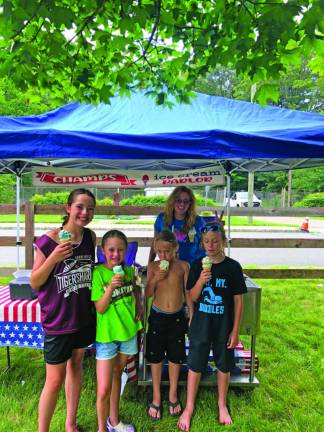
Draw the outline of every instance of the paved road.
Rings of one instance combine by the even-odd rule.
[[[324,267],[324,254],[322,249],[299,249],[293,248],[289,249],[265,248],[258,249],[254,248],[231,248],[231,256],[236,259],[243,265],[269,266],[282,265],[301,267],[307,267],[311,266]],[[267,231],[271,228],[265,228],[259,227],[257,232],[243,231],[232,231],[231,237],[260,238],[324,238],[324,231],[320,225],[317,232],[308,234],[299,232],[295,230],[292,232],[275,232]],[[119,225],[115,227],[121,229],[128,236],[134,237],[149,236],[153,235],[153,227],[146,229],[148,227],[130,227],[128,228],[124,225]],[[0,247],[0,265],[15,265],[16,261],[16,247]],[[146,246],[139,249],[137,256],[137,262],[143,265],[147,263],[149,250]],[[0,235],[11,235],[15,236],[15,229],[0,229]],[[97,226],[93,226],[98,236],[102,236],[108,227],[102,229]],[[24,248],[20,249],[20,262],[24,264]],[[45,229],[42,227],[36,229],[36,235],[43,233]],[[21,235],[25,234],[22,230]]]

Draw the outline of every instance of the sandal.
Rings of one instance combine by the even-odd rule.
[[[151,420],[153,421],[157,421],[161,420],[161,413],[162,409],[161,405],[159,406],[156,405],[152,402],[151,402],[148,407],[148,414]],[[154,416],[149,413],[149,409],[151,408],[155,410],[155,416]],[[158,415],[158,414],[160,414],[159,418]]]
[[[182,407],[180,402],[181,401],[177,400],[174,402],[168,401],[169,413],[171,416],[176,417],[180,415],[182,411]],[[180,411],[178,412],[174,412],[175,408],[178,408],[176,407],[180,407]],[[172,408],[172,413],[171,411]]]

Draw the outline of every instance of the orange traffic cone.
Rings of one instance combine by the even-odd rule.
[[[309,232],[309,218],[307,217],[306,216],[302,223],[300,227],[300,230],[304,232]]]

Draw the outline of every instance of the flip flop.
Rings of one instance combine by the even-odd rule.
[[[168,401],[169,413],[170,415],[174,417],[178,417],[182,412],[182,408],[181,404],[179,400],[177,400],[174,402]],[[180,411],[175,413],[174,410],[175,408],[179,407],[180,405]],[[173,412],[170,411],[171,407],[173,411]]]
[[[153,421],[157,421],[161,420],[162,414],[161,412],[162,410],[161,404],[160,406],[155,405],[153,402],[149,404],[148,409],[148,414],[151,420]],[[149,412],[150,407],[156,411],[155,416],[151,415]],[[160,414],[160,417],[157,417],[158,413]]]

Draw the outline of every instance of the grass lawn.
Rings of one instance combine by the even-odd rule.
[[[323,298],[324,280],[256,280],[262,288],[262,302],[261,333],[257,338],[257,352],[260,362],[260,368],[257,376],[260,381],[260,386],[254,390],[239,394],[231,389],[229,393],[229,403],[234,422],[231,431],[248,432],[272,432],[276,431],[289,432],[315,432],[324,430],[323,406],[324,402],[322,391],[324,387],[323,358],[323,339],[321,332],[323,328],[324,304]],[[12,367],[10,372],[0,374],[0,431],[33,432],[37,430],[37,407],[39,395],[44,381],[44,366],[41,353],[36,350],[12,348]],[[121,400],[121,417],[126,421],[132,421],[136,426],[138,432],[176,432],[176,419],[169,416],[165,404],[163,419],[159,422],[151,423],[146,414],[146,404],[152,390],[145,391],[135,384],[128,384]],[[85,380],[80,404],[78,420],[83,431],[97,431],[95,407],[95,358],[86,358],[85,363]],[[215,410],[216,388],[202,388],[199,392],[196,411],[192,423],[191,432],[211,432],[225,429],[216,423]],[[60,432],[64,431],[65,403],[61,394],[53,421],[51,431]],[[6,363],[5,348],[1,348],[0,370],[4,370]],[[185,402],[185,390],[180,389],[180,399]],[[0,278],[2,284],[7,281]]]
[[[257,220],[253,219],[253,223],[251,225],[248,221],[248,217],[240,216],[231,216],[231,225],[234,226],[283,226],[298,227],[298,224],[288,224],[272,222]],[[94,222],[96,224],[103,223],[108,220],[112,223],[122,225],[130,225],[134,224],[145,225],[153,225],[155,220],[153,216],[152,219],[141,220],[131,219],[122,219],[123,215],[120,220],[116,218],[110,219],[98,214],[97,218],[95,215]],[[58,215],[35,215],[35,223],[49,223],[62,224],[62,216]],[[0,223],[16,223],[16,215],[0,215]],[[24,223],[25,219],[24,215],[20,215],[20,222]]]

